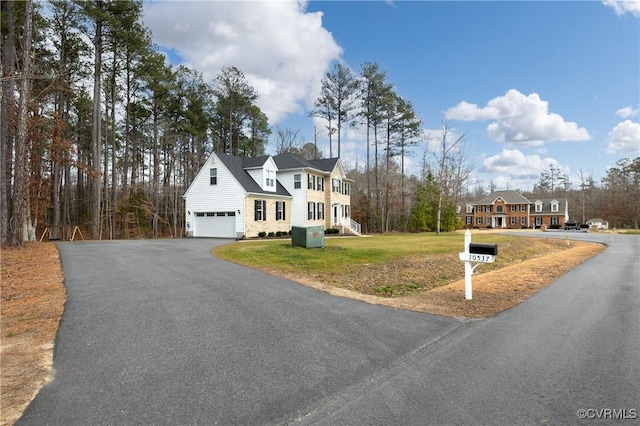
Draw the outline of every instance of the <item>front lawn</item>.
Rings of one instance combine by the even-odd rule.
[[[309,249],[291,246],[290,240],[266,240],[244,241],[224,246],[215,250],[215,254],[221,258],[269,272],[290,277],[300,276],[336,287],[348,289],[364,294],[386,297],[402,296],[447,285],[464,278],[464,267],[457,254],[463,251],[464,241],[463,232],[437,234],[430,233],[410,234],[397,233],[377,235],[366,238],[325,238],[325,248]],[[481,265],[476,273],[491,271],[544,255],[555,253],[569,248],[566,241],[555,239],[525,238],[481,232],[473,235],[473,242],[498,243],[498,255],[495,263]]]

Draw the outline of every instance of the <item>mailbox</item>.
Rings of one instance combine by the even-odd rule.
[[[469,243],[469,253],[479,254],[486,255],[490,255],[497,256],[498,252],[497,244],[496,244]]]

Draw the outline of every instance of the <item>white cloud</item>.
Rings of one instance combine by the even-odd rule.
[[[518,150],[513,150],[505,149],[500,153],[493,156],[487,157],[483,155],[481,160],[482,162],[481,171],[487,173],[497,174],[508,179],[520,180],[524,179],[528,180],[537,179],[543,171],[553,164],[557,164],[557,161],[549,157],[542,158],[538,155],[526,155],[522,152]]]
[[[619,16],[623,15],[628,12],[637,17],[640,17],[640,0],[603,0],[603,4],[614,9],[615,13]]]
[[[192,3],[156,1],[144,3],[144,22],[152,31],[155,43],[164,49],[172,50],[182,57],[185,65],[202,73],[206,80],[212,80],[224,66],[235,66],[244,73],[248,81],[260,94],[258,105],[274,124],[290,113],[299,113],[303,106],[309,107],[318,95],[321,80],[332,62],[340,57],[342,50],[333,37],[322,25],[322,12],[305,13],[307,1],[278,1],[226,2],[212,1]]]
[[[629,106],[624,108],[619,109],[616,113],[617,116],[624,118],[630,118],[636,116],[640,113],[640,109],[633,109],[633,108]]]
[[[549,112],[548,102],[543,100],[535,93],[526,96],[515,89],[511,89],[503,96],[497,97],[489,101],[485,107],[479,107],[475,104],[471,104],[464,101],[446,111],[446,117],[453,120],[474,121],[496,120],[487,127],[487,134],[495,141],[536,146],[555,141],[584,141],[590,139],[587,129],[579,127],[575,122],[568,122],[560,115]]]
[[[625,121],[616,125],[609,133],[605,141],[607,145],[606,153],[613,154],[623,152],[633,153],[637,155],[640,154],[640,123],[629,120],[625,120]]]

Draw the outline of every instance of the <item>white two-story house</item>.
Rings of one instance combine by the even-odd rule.
[[[242,158],[220,153],[212,153],[198,173],[184,194],[187,236],[202,237],[235,238],[255,237],[262,233],[288,233],[293,226],[321,225],[325,228],[337,228],[342,232],[360,233],[360,226],[350,219],[351,210],[350,197],[352,180],[348,179],[338,158],[315,160],[308,160],[290,153],[254,158]]]

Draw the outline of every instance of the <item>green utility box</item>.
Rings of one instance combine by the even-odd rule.
[[[310,248],[324,248],[324,226],[294,226],[292,229],[292,246],[296,246]]]

